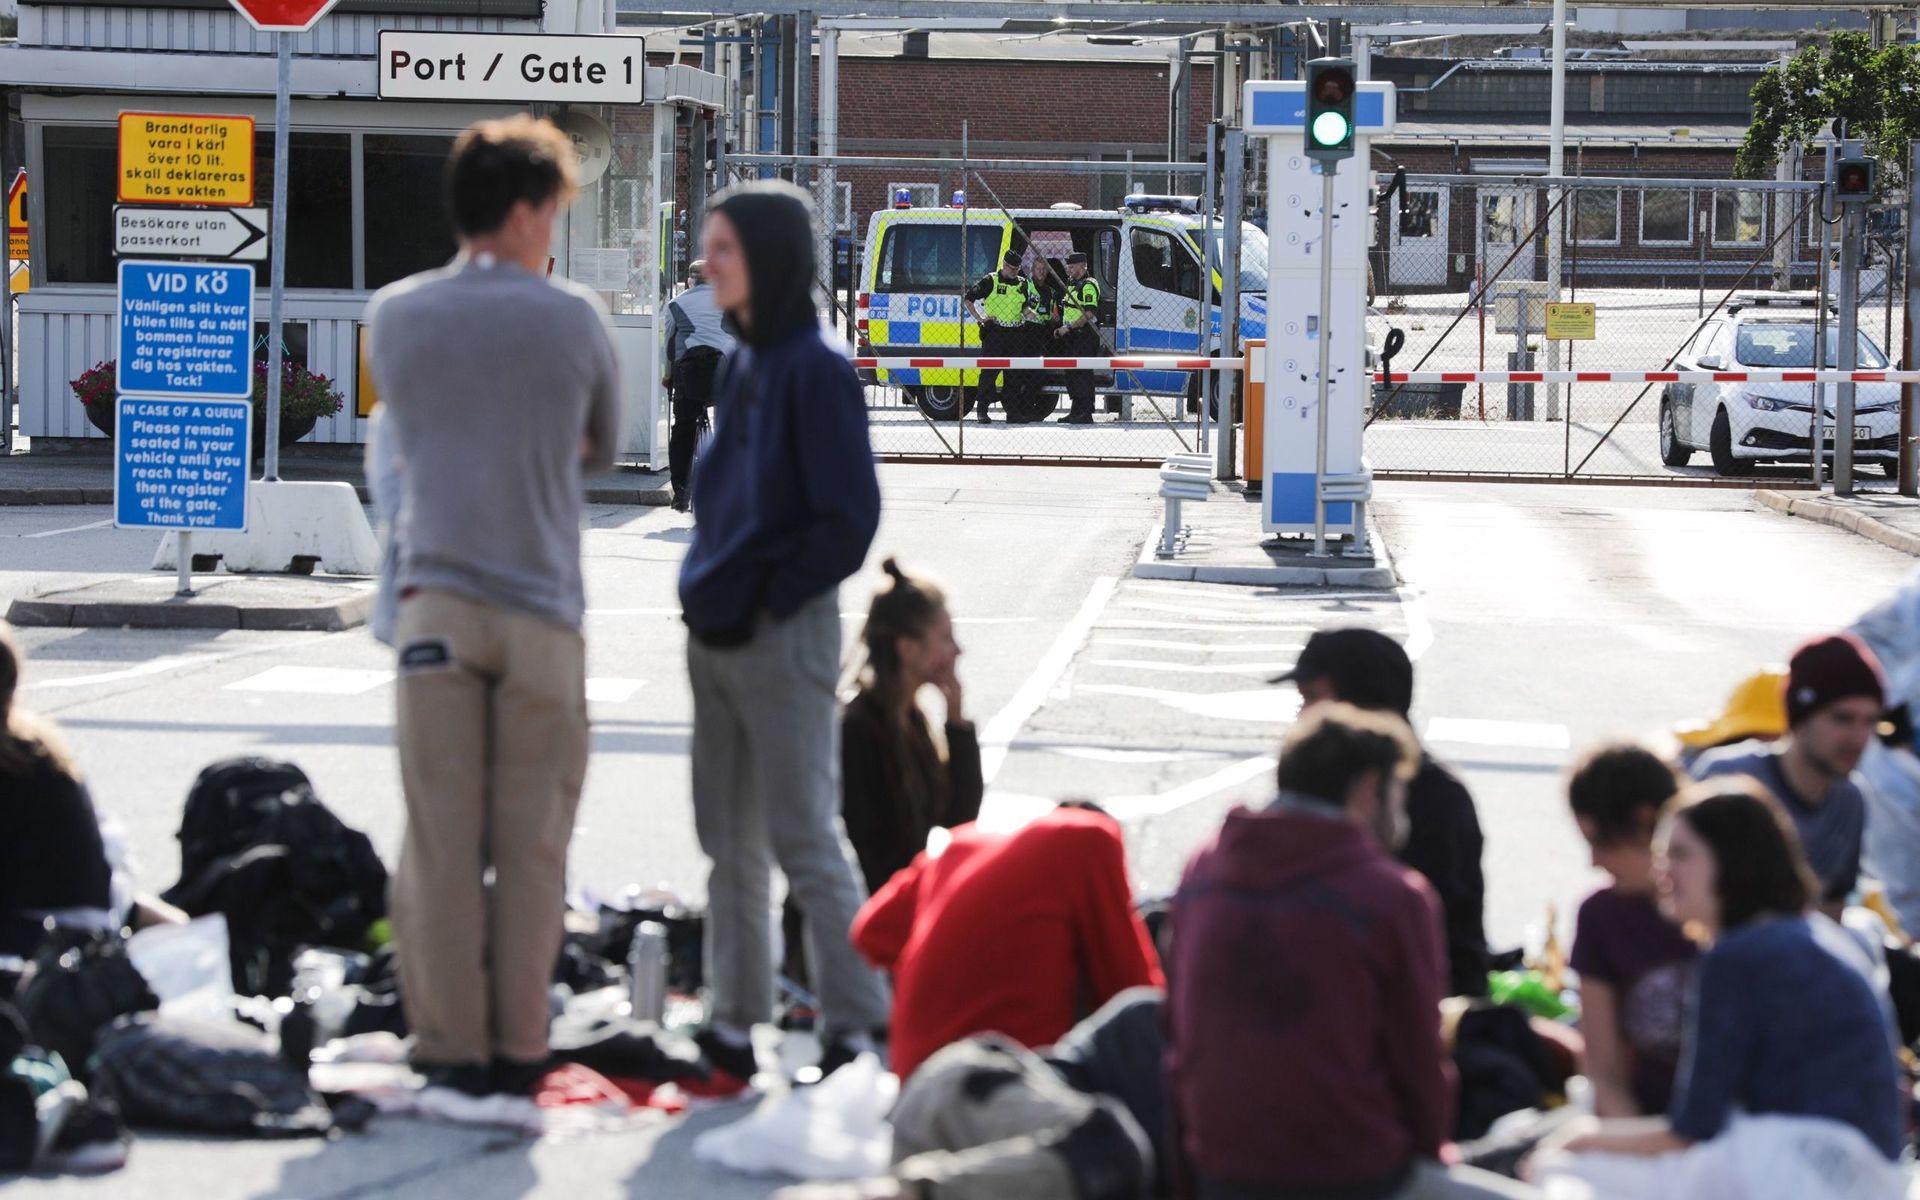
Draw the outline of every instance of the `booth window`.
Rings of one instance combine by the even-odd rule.
[[[453,140],[448,136],[368,134],[363,139],[365,206],[365,287],[377,288],[415,273],[445,265],[457,252],[449,217],[445,211],[442,178]]]
[[[36,181],[35,188],[44,189],[44,268],[35,263],[36,284],[42,272],[48,283],[111,283],[115,278],[113,228],[118,137],[114,128],[53,126],[45,129],[43,148],[44,181]]]
[[[1714,193],[1713,237],[1716,245],[1731,246],[1757,246],[1761,243],[1765,216],[1765,196],[1762,192],[1742,190],[1738,191],[1718,191]]]
[[[286,285],[291,288],[351,289],[353,285],[351,161],[351,138],[346,133],[309,133],[296,130],[290,134],[287,223],[289,248],[286,269]],[[267,207],[272,200],[274,138],[270,126],[256,131],[255,196],[257,206]],[[270,261],[256,265],[257,286],[267,287]]]
[[[48,283],[105,284],[115,281],[113,216],[116,192],[117,132],[112,126],[46,126],[43,132],[44,212],[45,276]],[[293,132],[289,169],[289,255],[285,280],[290,288],[352,288],[352,204],[349,135]],[[272,130],[262,130],[256,141],[255,205],[264,208],[272,204]],[[269,263],[255,264],[258,286],[267,287]]]

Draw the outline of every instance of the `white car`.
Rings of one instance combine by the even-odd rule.
[[[1666,384],[1660,403],[1659,442],[1662,461],[1673,468],[1686,465],[1696,450],[1706,450],[1718,475],[1746,475],[1757,462],[1809,462],[1814,392],[1824,392],[1823,454],[1830,459],[1834,447],[1835,386],[1803,383],[1730,382]],[[1796,311],[1732,305],[1725,314],[1702,321],[1672,366],[1677,371],[1793,370],[1813,367],[1817,320],[1811,308]],[[1900,385],[1888,383],[1855,385],[1854,462],[1879,465],[1889,478],[1897,475]],[[1865,332],[1859,334],[1858,367],[1861,371],[1886,369],[1888,358]],[[1838,324],[1828,321],[1824,362],[1829,368],[1838,362]]]

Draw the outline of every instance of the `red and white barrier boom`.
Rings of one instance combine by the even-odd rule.
[[[1389,385],[1450,383],[1471,384],[1535,383],[1540,384],[1602,383],[1625,384],[1674,383],[1710,383],[1895,384],[1920,383],[1920,370],[1755,370],[1733,371],[1624,370],[1620,371],[1440,371],[1373,373],[1373,381]],[[1242,359],[1168,356],[1088,357],[984,357],[972,355],[855,357],[852,362],[857,369],[905,369],[1060,370],[1240,371],[1245,367]]]

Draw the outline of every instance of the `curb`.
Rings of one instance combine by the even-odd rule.
[[[103,489],[70,487],[0,488],[0,507],[17,507],[104,506],[115,502],[112,488]],[[587,488],[584,499],[587,504],[639,507],[663,507],[671,503],[671,488],[662,487],[644,490],[600,488]],[[371,504],[370,491],[363,485],[355,485],[356,493],[363,504]]]
[[[1874,541],[1911,556],[1920,557],[1920,535],[1897,528],[1865,512],[1840,503],[1812,497],[1798,497],[1775,490],[1755,490],[1754,497],[1759,504],[1783,515],[1800,518],[1841,529]]]
[[[293,632],[339,632],[365,624],[375,597],[370,591],[323,604],[268,607],[164,601],[147,603],[135,601],[82,601],[28,598],[16,599],[7,610],[6,621],[17,627],[237,630]]]
[[[1365,567],[1328,567],[1280,565],[1258,566],[1205,565],[1178,562],[1178,557],[1164,560],[1156,555],[1163,523],[1156,521],[1150,528],[1131,572],[1134,578],[1254,586],[1327,587],[1390,591],[1400,586],[1397,574],[1377,528],[1372,531],[1371,542],[1375,552],[1374,565]]]

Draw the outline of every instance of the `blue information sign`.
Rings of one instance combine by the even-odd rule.
[[[122,260],[119,265],[118,391],[125,394],[207,399],[251,397],[252,389],[253,268],[249,265]]]
[[[247,481],[250,467],[252,406],[248,402],[183,400],[122,396],[115,401],[115,527],[193,531],[243,532],[247,524]]]
[[[1246,87],[1246,109],[1245,128],[1248,133],[1267,134],[1303,129],[1305,122],[1305,81],[1249,81]],[[1355,128],[1358,133],[1369,134],[1390,131],[1394,126],[1394,88],[1389,81],[1361,81],[1354,97]]]

